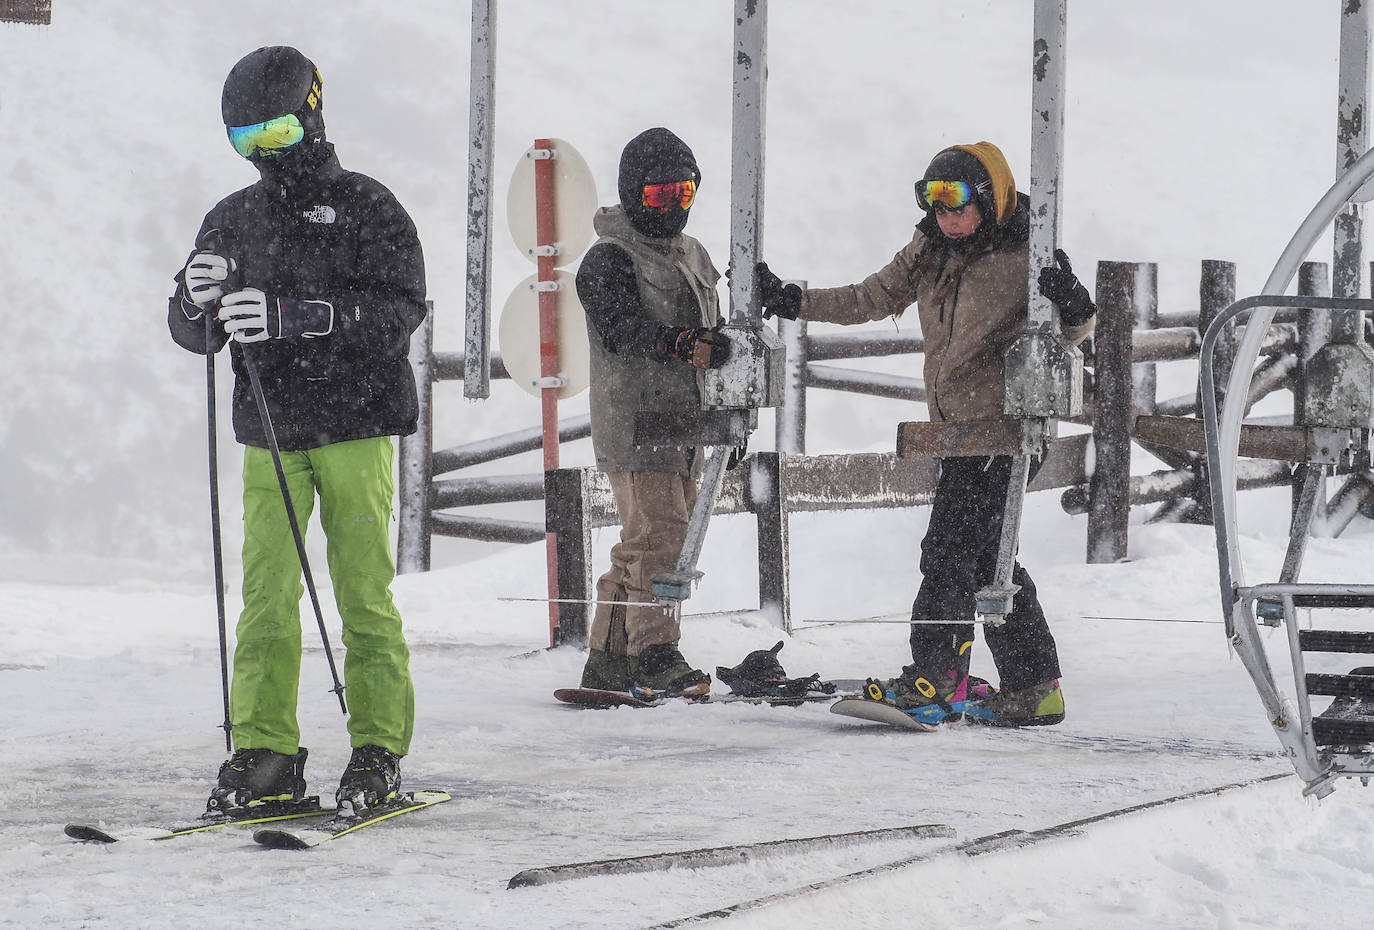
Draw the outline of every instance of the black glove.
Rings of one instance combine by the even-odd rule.
[[[663,347],[665,356],[673,356],[700,369],[718,369],[724,365],[730,355],[730,344],[718,326],[714,328],[703,328],[665,327],[663,331],[664,342]]]
[[[791,320],[797,319],[801,305],[803,291],[797,284],[783,284],[782,280],[770,270],[766,262],[760,262],[755,266],[757,285],[759,290],[763,317],[767,319],[775,315]]]
[[[1088,291],[1072,271],[1068,255],[1061,249],[1055,249],[1056,266],[1045,266],[1040,269],[1038,277],[1038,291],[1058,307],[1062,323],[1072,326],[1083,325],[1094,316],[1097,310]]]

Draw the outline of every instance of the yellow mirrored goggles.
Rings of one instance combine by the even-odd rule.
[[[227,127],[228,138],[237,152],[246,159],[256,155],[273,156],[281,154],[301,141],[305,134],[302,124],[294,113],[263,122],[239,127]]]

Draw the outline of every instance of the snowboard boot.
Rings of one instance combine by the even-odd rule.
[[[306,786],[302,771],[309,751],[302,746],[295,755],[290,755],[263,748],[238,749],[220,767],[216,786],[212,791],[207,806],[208,811],[223,812],[273,802],[294,802],[304,798]]]
[[[631,659],[634,669],[631,693],[642,700],[655,700],[671,697],[704,698],[709,695],[711,679],[707,673],[691,667],[682,655],[676,644],[667,643],[647,646],[640,655]]]
[[[351,806],[355,813],[360,813],[398,796],[401,779],[399,763],[401,757],[377,745],[371,744],[354,748],[349,762],[342,776],[336,795],[336,803],[341,813],[345,811],[345,805]]]
[[[1012,692],[1001,691],[986,699],[972,701],[968,716],[971,722],[1000,727],[1054,726],[1064,720],[1065,704],[1059,681],[1055,679]]]
[[[891,704],[922,722],[935,724],[957,720],[965,708],[967,685],[964,677],[953,671],[937,674],[926,674],[914,664],[903,667],[901,675],[890,679],[868,679],[863,693],[866,698]]]
[[[631,656],[613,654],[602,650],[590,649],[583,671],[580,688],[624,692],[628,692],[633,682]]]

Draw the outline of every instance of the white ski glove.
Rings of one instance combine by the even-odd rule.
[[[203,309],[208,307],[223,296],[223,283],[227,278],[230,270],[228,260],[214,252],[202,251],[192,256],[185,267],[183,274],[185,289],[192,302]]]
[[[333,329],[333,306],[328,301],[270,297],[257,288],[246,288],[223,297],[218,317],[230,337],[240,343],[255,343],[270,339],[299,337],[308,338],[329,335]]]

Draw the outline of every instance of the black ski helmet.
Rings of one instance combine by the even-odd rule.
[[[225,127],[248,126],[293,113],[299,118],[308,141],[320,141],[325,133],[322,112],[322,79],[313,62],[292,46],[262,47],[243,57],[228,73],[222,92],[222,116]]]
[[[962,148],[952,147],[940,152],[934,157],[921,178],[922,181],[933,180],[964,181],[974,189],[974,199],[985,222],[997,222],[997,212],[992,193],[990,174],[980,159],[972,153]]]
[[[679,234],[686,224],[690,208],[673,207],[665,213],[649,210],[642,205],[642,189],[645,184],[690,180],[700,185],[701,173],[691,149],[678,137],[667,128],[657,127],[642,132],[627,143],[622,152],[619,164],[618,191],[622,208],[634,228],[645,235],[658,238],[670,237]]]

